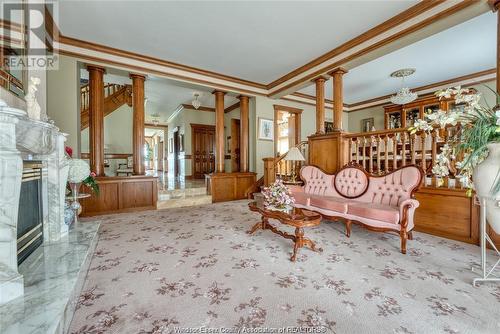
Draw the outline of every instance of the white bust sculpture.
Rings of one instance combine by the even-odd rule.
[[[40,78],[35,77],[31,77],[30,82],[28,86],[28,91],[26,95],[25,94],[25,99],[27,104],[27,108],[28,118],[36,120],[40,120],[41,116],[41,108],[36,98],[36,92],[38,89],[37,87],[41,82]]]

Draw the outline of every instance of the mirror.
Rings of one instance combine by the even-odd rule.
[[[26,3],[23,3],[21,8],[6,8],[7,4],[3,4],[3,11],[8,14],[4,15],[4,19],[0,21],[0,52],[0,86],[1,86],[18,96],[24,97],[27,80],[26,55],[27,36],[25,27],[26,17]]]

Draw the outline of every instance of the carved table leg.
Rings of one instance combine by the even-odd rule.
[[[262,216],[261,219],[261,221],[256,223],[249,231],[247,231],[248,234],[252,234],[257,230],[260,228],[263,230],[265,230],[267,226],[268,222],[268,220],[266,217]]]
[[[302,228],[298,228],[298,226],[295,230],[295,234],[294,247],[293,254],[291,258],[291,261],[295,262],[298,251],[299,248],[303,247],[304,241],[304,232]]]

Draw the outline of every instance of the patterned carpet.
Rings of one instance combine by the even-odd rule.
[[[268,231],[257,231],[252,237],[245,233],[260,217],[247,209],[247,201],[103,217],[99,240],[71,327],[70,333],[197,333],[203,327],[210,329],[238,329],[246,333],[289,333],[307,327],[310,333],[500,333],[500,285],[485,284],[475,289],[471,284],[474,274],[469,269],[479,264],[479,247],[417,233],[414,240],[408,242],[408,255],[401,255],[399,236],[370,232],[354,226],[351,238],[345,237],[343,224],[328,221],[313,229],[306,229],[306,234],[325,250],[319,254],[301,248],[296,264],[289,261],[292,248],[292,242]],[[258,328],[260,331],[243,331],[244,328]]]

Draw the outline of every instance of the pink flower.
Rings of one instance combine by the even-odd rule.
[[[92,177],[96,177],[96,173],[95,172],[91,172],[90,175]]]

